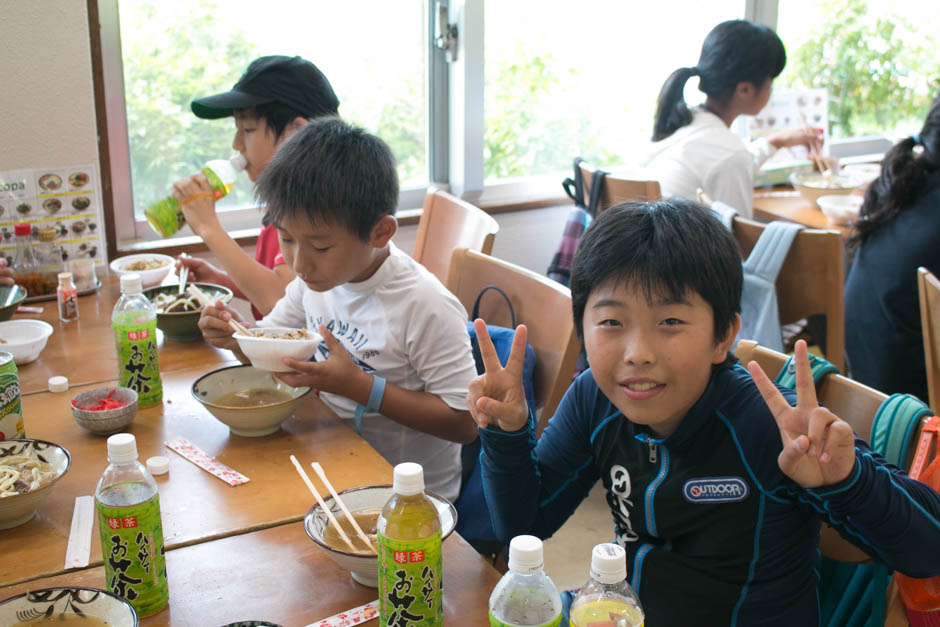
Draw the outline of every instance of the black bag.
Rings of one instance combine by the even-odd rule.
[[[567,178],[561,183],[567,194],[574,201],[575,206],[567,218],[561,241],[547,271],[548,277],[566,286],[570,284],[570,272],[577,246],[581,236],[591,223],[597,212],[603,188],[603,183],[607,173],[601,170],[595,170],[592,179],[590,196],[587,205],[584,204],[584,185],[582,172],[579,166],[584,160],[577,156],[574,160],[574,178]]]

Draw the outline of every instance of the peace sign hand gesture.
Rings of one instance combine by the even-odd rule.
[[[528,408],[525,397],[522,378],[527,329],[523,324],[516,328],[510,353],[505,367],[501,366],[498,357],[483,320],[475,319],[474,325],[484,366],[484,373],[474,378],[469,385],[467,402],[470,413],[481,429],[493,423],[504,431],[511,432],[523,428],[528,420]]]
[[[756,362],[751,361],[747,367],[764,400],[774,416],[779,429],[783,445],[783,449],[778,457],[778,465],[785,474],[804,488],[814,488],[837,483],[847,478],[855,464],[854,435],[851,426],[818,404],[805,341],[796,342],[795,355],[797,406],[792,408]]]

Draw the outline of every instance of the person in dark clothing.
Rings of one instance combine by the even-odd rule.
[[[525,404],[521,375],[526,331],[519,326],[506,367],[500,366],[482,320],[475,321],[486,372],[470,384],[468,405],[480,428],[482,476],[495,531],[505,541],[524,532],[547,538],[563,524],[599,479],[603,483],[613,517],[615,541],[626,549],[629,581],[639,595],[649,625],[818,625],[817,562],[820,520],[890,567],[919,578],[940,574],[940,495],[871,452],[846,422],[818,405],[805,342],[796,343],[797,391],[775,387],[754,361],[745,369],[727,352],[740,326],[741,262],[733,236],[702,207],[689,201],[672,200],[653,203],[625,203],[603,212],[582,238],[572,269],[573,316],[591,367],[573,383],[540,439],[535,439],[535,419]]]
[[[940,92],[932,104],[920,133],[900,141],[885,154],[880,175],[867,189],[858,220],[848,244],[855,257],[845,287],[846,348],[848,367],[853,378],[885,393],[910,393],[927,402],[927,385],[917,282],[917,268],[922,266],[935,274],[940,274],[940,124]]]

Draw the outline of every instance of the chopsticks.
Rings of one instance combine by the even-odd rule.
[[[355,547],[348,536],[339,524],[332,512],[326,505],[319,493],[293,454],[289,458],[303,481],[320,506],[327,515],[329,521],[336,529],[341,538],[349,547],[354,552],[358,551]],[[314,463],[313,466],[318,475],[328,488],[336,503],[338,503],[341,509],[368,547],[374,552],[375,550],[368,538],[363,532],[344,504],[325,477],[318,463]]]
[[[250,331],[243,325],[239,322],[233,318],[229,319],[229,325],[239,334],[251,337],[252,335]]]
[[[810,157],[817,166],[821,173],[825,174],[829,173],[829,168],[824,158],[820,153],[818,148],[814,142],[810,142]],[[812,128],[808,123],[802,110],[800,108],[798,112],[801,123],[804,127]]]
[[[186,265],[181,263],[179,275],[179,285],[178,294],[182,295],[186,289],[186,284],[188,277],[189,273],[189,269]],[[184,252],[179,256],[182,258],[187,258],[190,256]]]
[[[185,291],[195,298],[204,308],[212,305],[212,302],[199,288],[194,285],[189,285]],[[249,330],[239,322],[233,318],[231,318],[228,323],[237,333],[248,336],[252,336]]]

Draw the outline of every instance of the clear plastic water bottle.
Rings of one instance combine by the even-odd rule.
[[[112,314],[112,325],[114,330],[118,362],[118,380],[120,386],[132,388],[138,393],[138,406],[142,408],[159,404],[162,400],[162,382],[160,378],[156,337],[156,310],[147,297],[143,295],[140,274],[130,273],[121,276],[121,287],[122,295],[115,305]]]
[[[107,588],[114,594],[128,601],[141,618],[155,614],[167,606],[169,598],[158,490],[156,482],[146,468],[139,462],[135,436],[125,433],[109,436],[107,443],[109,464],[98,482],[95,492],[96,507]]]
[[[624,549],[617,544],[606,543],[596,545],[592,551],[590,578],[580,590],[572,603],[570,613],[570,627],[600,626],[619,627],[643,627],[645,616],[638,598],[626,579],[626,557]]]
[[[489,600],[489,617],[491,627],[555,627],[561,624],[561,615],[562,605],[559,593],[553,582],[544,572],[543,545],[539,538],[529,535],[521,535],[513,538],[510,543],[509,554],[509,570],[494,588]]]
[[[217,201],[229,193],[236,182],[238,173],[245,169],[247,162],[245,158],[240,152],[227,159],[209,160],[201,171],[205,176],[211,186],[213,197]],[[182,228],[185,223],[179,200],[172,196],[168,196],[150,205],[145,211],[145,216],[155,231],[163,237],[170,237]]]

